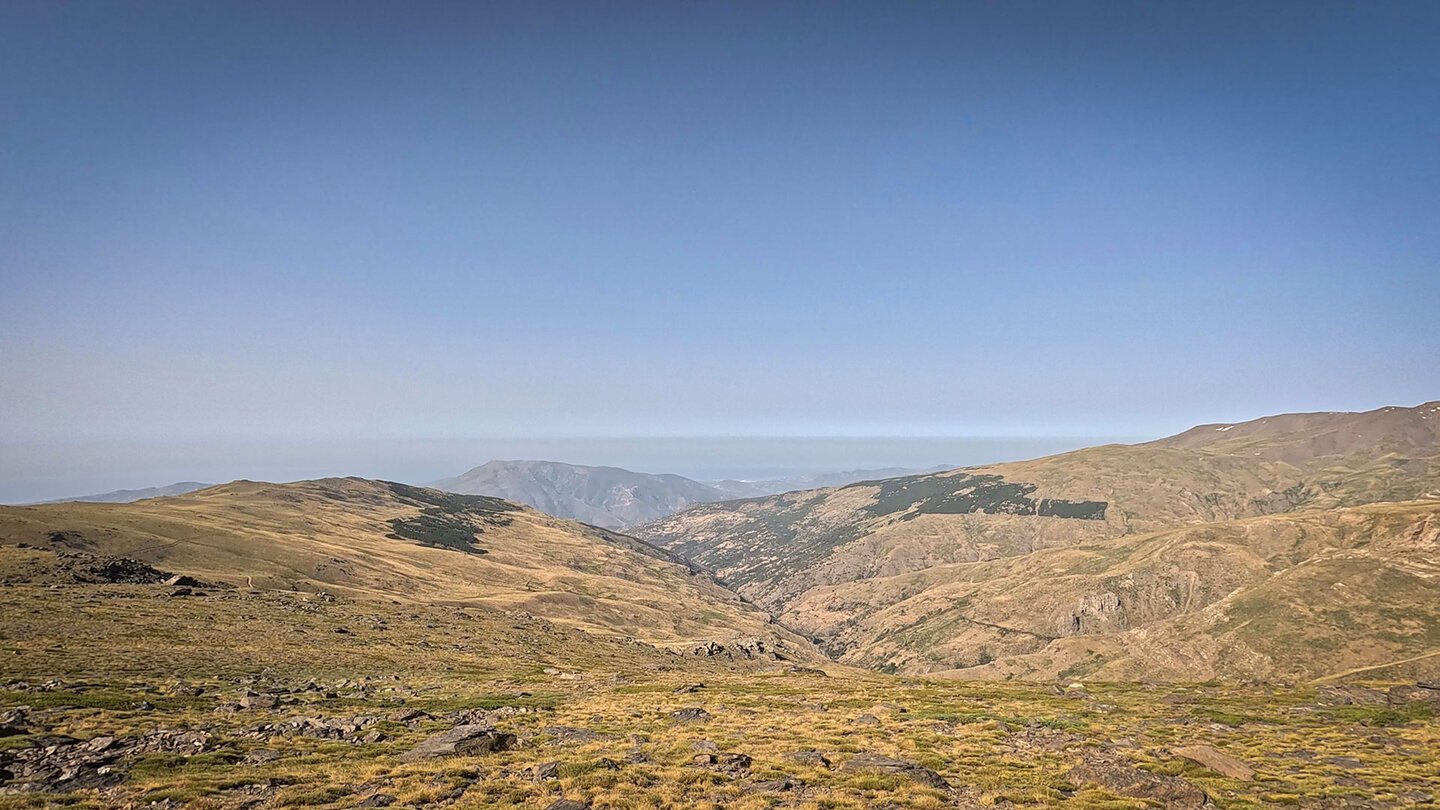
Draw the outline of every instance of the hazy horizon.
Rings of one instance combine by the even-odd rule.
[[[349,440],[294,440],[284,444],[205,441],[106,441],[0,446],[10,462],[0,472],[0,504],[16,504],[197,481],[214,484],[238,479],[286,481],[348,475],[423,484],[456,475],[491,460],[545,460],[592,466],[612,466],[651,474],[671,473],[702,481],[727,479],[758,480],[814,473],[898,467],[920,469],[941,465],[965,466],[1030,458],[1101,443],[1136,439],[1117,437],[618,437],[610,438],[513,438]]]
[[[296,478],[324,474],[441,477],[496,456],[547,457],[680,473],[961,463],[1049,437],[1157,438],[1198,424],[1290,412],[1415,404],[1440,397],[1440,225],[1440,4],[1307,2],[782,4],[247,2],[148,4],[12,0],[0,11],[0,500],[28,499],[217,478]],[[814,451],[758,439],[736,458],[659,449],[484,452],[482,437],[840,436],[976,437],[954,454],[886,444]],[[466,458],[421,450],[446,436],[473,443]]]

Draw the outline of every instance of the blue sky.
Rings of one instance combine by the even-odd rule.
[[[0,4],[0,454],[0,498],[38,492],[36,459],[95,442],[175,442],[276,449],[301,442],[474,440],[487,437],[833,436],[1145,437],[1283,411],[1361,409],[1440,398],[1440,55],[1440,5],[1432,3],[71,3]],[[46,487],[162,484],[133,454],[46,472]],[[313,472],[387,473],[384,453],[363,469],[337,470],[350,456],[317,455]],[[263,451],[232,474],[267,478]]]

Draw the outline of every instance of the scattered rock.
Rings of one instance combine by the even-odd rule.
[[[850,759],[840,768],[844,772],[856,772],[871,771],[904,775],[923,785],[942,790],[950,788],[948,783],[936,772],[916,764],[870,752],[861,752]]]
[[[541,729],[542,733],[552,737],[552,742],[566,744],[584,744],[609,739],[609,737],[587,729],[567,726],[551,726]]]
[[[1418,702],[1428,704],[1435,712],[1440,712],[1440,689],[1417,685],[1413,686],[1398,685],[1391,688],[1386,696],[1386,701],[1390,706],[1401,707]]]
[[[794,752],[788,756],[789,760],[798,764],[814,767],[830,768],[831,763],[825,756],[818,751],[813,750]]]
[[[689,683],[681,686],[674,690],[674,694],[687,694],[695,692],[706,687],[703,683]]]
[[[238,704],[241,708],[248,709],[270,709],[275,708],[278,704],[278,699],[274,696],[270,695],[246,694],[241,697]]]
[[[854,719],[853,725],[870,726],[879,725],[880,721],[874,714],[864,713]]]
[[[62,567],[67,569],[76,582],[88,583],[139,584],[161,584],[174,575],[169,572],[162,571],[138,560],[122,557],[97,557],[87,554],[67,555]]]
[[[471,755],[507,750],[517,742],[513,734],[498,731],[491,726],[481,725],[462,725],[432,736],[411,750],[399,755],[398,759],[403,762],[412,762],[444,756]]]
[[[277,750],[263,749],[255,749],[247,753],[243,761],[246,765],[258,765],[267,763],[283,757]]]
[[[560,799],[546,806],[545,810],[589,810],[590,807],[588,803],[582,801],[569,799]]]
[[[692,749],[699,752],[712,753],[718,752],[718,745],[712,741],[702,739],[692,743]]]
[[[558,778],[558,773],[561,763],[558,761],[550,761],[536,765],[532,769],[532,776],[535,781],[544,781]]]
[[[718,754],[699,754],[692,758],[692,764],[697,767],[704,767],[722,771],[734,775],[739,775],[748,771],[752,763],[752,759],[747,755],[739,753],[722,753]]]
[[[1339,686],[1322,686],[1317,689],[1317,698],[1320,703],[1327,705],[1386,705],[1387,697],[1385,693],[1375,689],[1352,685],[1341,685]]]
[[[380,793],[375,793],[360,802],[355,806],[361,808],[382,807],[387,807],[395,803],[395,797]]]
[[[776,780],[767,780],[756,782],[744,787],[744,793],[775,792],[785,792],[793,789],[801,784],[792,779],[787,777],[787,778]]]
[[[688,650],[691,655],[707,657],[723,656],[733,659],[758,659],[783,660],[782,656],[770,649],[767,641],[754,637],[733,640],[723,644],[713,640],[700,643]]]
[[[1107,789],[1120,796],[1158,801],[1166,807],[1182,810],[1203,808],[1209,800],[1204,791],[1191,783],[1178,777],[1158,775],[1119,762],[1084,762],[1069,770],[1067,778],[1074,784],[1093,784]]]
[[[1173,749],[1172,753],[1176,756],[1189,760],[1227,777],[1244,781],[1254,781],[1255,771],[1243,762],[1206,745],[1193,745]]]
[[[711,719],[712,715],[702,708],[696,707],[688,707],[670,712],[671,717],[681,722],[703,722]]]
[[[788,673],[794,675],[814,676],[823,677],[828,677],[828,673],[821,669],[797,666],[789,669]]]

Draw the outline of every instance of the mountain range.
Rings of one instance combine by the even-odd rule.
[[[522,613],[603,636],[630,638],[656,645],[760,643],[767,649],[788,649],[799,659],[818,658],[807,641],[772,625],[769,617],[672,553],[607,530],[547,515],[522,505],[490,497],[460,495],[395,483],[351,477],[280,484],[239,481],[182,495],[123,504],[69,503],[0,508],[0,538],[53,552],[132,560],[204,580],[263,590],[326,592],[355,598],[470,607]]]
[[[498,497],[523,503],[550,514],[613,529],[622,528],[659,519],[692,505],[827,486],[837,486],[861,480],[885,478],[919,471],[894,468],[824,473],[755,481],[729,480],[704,483],[677,475],[640,473],[614,467],[577,465],[550,461],[524,460],[494,461],[474,468],[458,476],[433,482],[432,487],[450,492]]]
[[[108,503],[128,503],[145,499],[183,495],[212,485],[198,482],[188,481],[174,483],[169,485],[135,489],[124,489],[103,493],[43,501],[39,503],[85,502]]]
[[[0,538],[57,554],[125,559],[259,591],[323,591],[363,599],[512,611],[607,638],[630,639],[668,648],[761,649],[793,661],[833,660],[882,672],[974,679],[1235,680],[1293,681],[1351,677],[1428,677],[1440,670],[1440,402],[1359,413],[1288,414],[1233,424],[1207,424],[1155,442],[1094,447],[1032,460],[881,478],[867,477],[838,486],[737,498],[719,486],[671,476],[535,461],[492,462],[432,488],[354,478],[274,484],[243,481],[135,503],[62,503],[0,508]]]
[[[633,530],[636,535],[713,570],[723,582],[848,663],[891,672],[937,673],[970,678],[1054,678],[1206,680],[1213,678],[1309,679],[1357,670],[1373,674],[1440,670],[1440,402],[1409,408],[1388,407],[1365,413],[1290,414],[1235,424],[1207,424],[1153,443],[1095,447],[1035,460],[970,468],[692,507]]]

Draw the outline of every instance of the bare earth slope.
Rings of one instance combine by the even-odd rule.
[[[722,580],[790,626],[814,636],[843,661],[905,672],[972,670],[973,675],[1023,674],[1033,677],[1083,671],[1191,679],[1222,672],[1232,677],[1317,677],[1355,666],[1371,666],[1435,650],[1436,619],[1424,612],[1440,600],[1433,574],[1409,563],[1433,541],[1429,522],[1440,493],[1440,403],[1355,414],[1297,414],[1234,425],[1207,425],[1155,443],[1096,447],[1046,458],[699,506],[636,529],[636,534],[713,569]],[[1309,658],[1278,649],[1281,638],[1300,638],[1306,616],[1335,594],[1280,589],[1301,563],[1305,572],[1328,571],[1313,587],[1370,588],[1402,571],[1403,586],[1355,611],[1342,652],[1313,650]],[[1256,611],[1274,607],[1289,623],[1244,643],[1217,642],[1210,659],[1180,656],[1173,648],[1199,644],[1227,631],[1224,622],[1205,624],[1200,613],[1244,591]],[[1217,546],[1186,545],[1189,556],[1146,558],[1166,531],[1201,528],[1230,540]],[[1367,640],[1383,614],[1413,607],[1422,631],[1371,644]],[[1306,532],[1307,541],[1278,556],[1258,550],[1258,533]],[[1103,578],[1128,566],[1155,580],[1155,586],[1114,593]],[[1066,550],[1099,549],[1093,579],[1076,579]],[[1386,502],[1408,502],[1385,520],[1337,510]],[[1306,597],[1315,604],[1282,609],[1281,599]],[[1331,552],[1367,543],[1361,556]]]
[[[236,482],[176,497],[125,504],[72,503],[0,508],[0,538],[7,544],[22,542],[43,548],[128,557],[205,580],[263,589],[326,591],[364,598],[518,611],[592,632],[670,646],[714,641],[725,645],[753,639],[803,658],[814,657],[806,642],[771,625],[767,616],[669,553],[627,536],[547,515],[501,499],[457,495],[394,483],[348,478],[279,484]]]

